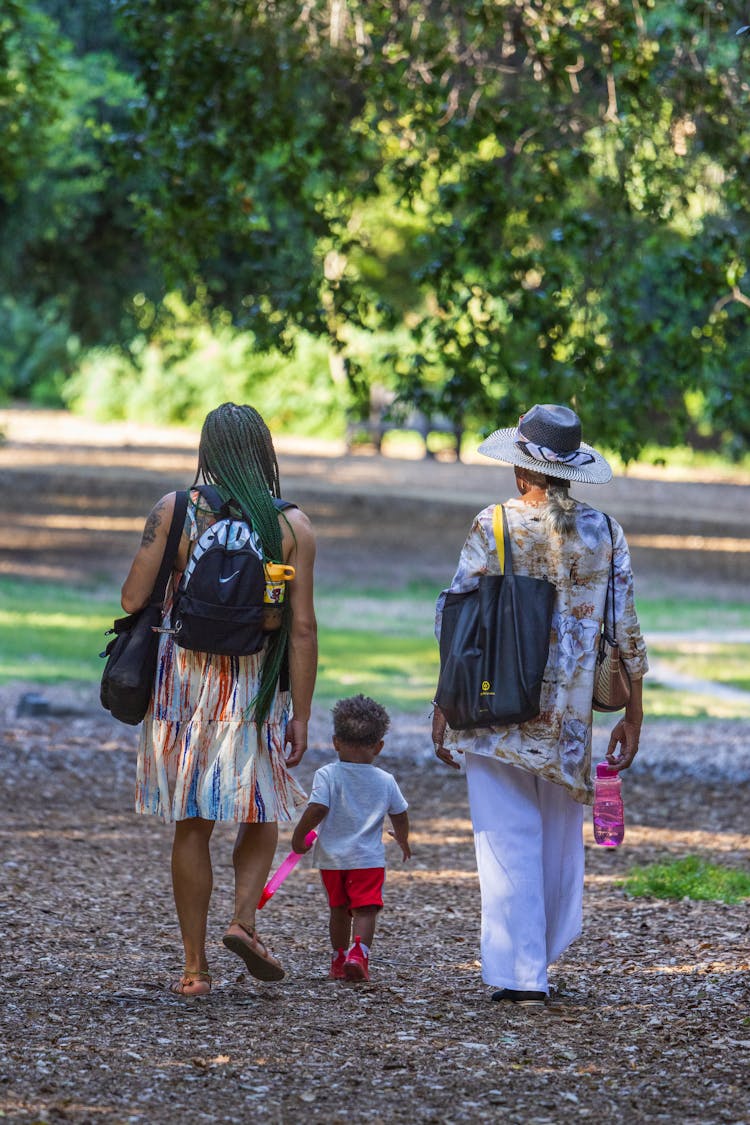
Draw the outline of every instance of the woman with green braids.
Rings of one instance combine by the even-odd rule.
[[[185,952],[184,975],[170,986],[175,993],[190,997],[207,995],[212,987],[205,946],[212,873],[209,844],[215,820],[240,822],[233,854],[235,878],[235,914],[222,941],[243,960],[251,974],[262,980],[281,980],[285,971],[255,931],[255,911],[275,854],[279,821],[292,821],[307,798],[288,771],[299,763],[307,747],[307,730],[317,665],[316,623],[313,604],[314,535],[308,518],[296,507],[279,510],[279,471],[271,436],[261,416],[251,407],[226,403],[209,413],[202,428],[197,477],[190,492],[186,521],[167,594],[153,699],[142,726],[138,757],[136,811],[175,822],[172,862],[173,891]],[[217,517],[199,485],[211,484],[231,508],[247,517],[262,545],[264,561],[294,566],[295,578],[288,583],[279,625],[269,633],[261,652],[245,656],[229,656],[198,652],[177,646],[169,629],[172,593],[189,562],[194,544]],[[170,492],[157,503],[146,520],[141,544],[122,589],[122,606],[128,614],[140,610],[149,600],[162,559],[177,497]]]

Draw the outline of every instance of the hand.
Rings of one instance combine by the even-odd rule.
[[[395,832],[388,830],[388,835],[394,839],[401,849],[403,861],[405,862],[410,859],[412,854],[409,845],[408,840],[403,840],[396,836]]]
[[[632,763],[638,751],[641,722],[622,718],[614,727],[611,734],[606,755],[607,761],[612,768],[619,770],[627,769]]]
[[[291,749],[287,752],[285,760],[288,767],[293,767],[299,764],[307,748],[307,731],[308,721],[292,718],[287,725],[285,744],[291,744]]]
[[[447,727],[447,722],[442,712],[437,704],[434,704],[432,720],[432,739],[434,752],[439,759],[447,765],[454,769],[459,770],[460,766],[453,759],[450,751],[445,748],[444,743],[445,732]],[[459,750],[458,753],[464,753]]]
[[[309,844],[305,843],[306,832],[298,837],[296,831],[291,842],[291,849],[297,854],[303,855],[310,851],[314,845],[314,841]]]
[[[461,766],[452,758],[452,751],[448,749],[441,743],[433,742],[433,746],[436,756],[445,764],[456,770],[460,770]],[[463,750],[456,748],[455,753],[463,754]]]

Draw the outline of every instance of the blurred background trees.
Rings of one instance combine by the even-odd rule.
[[[403,401],[482,433],[506,423],[534,401],[570,401],[599,442],[631,458],[646,444],[690,443],[741,457],[750,447],[750,285],[747,274],[750,217],[749,40],[734,34],[746,21],[742,3],[515,0],[169,0],[5,0],[0,24],[0,263],[0,392],[41,402],[67,401],[105,415],[194,422],[222,397],[251,399],[281,428],[333,433],[378,383],[398,392]]]

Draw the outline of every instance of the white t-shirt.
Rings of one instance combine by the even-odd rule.
[[[382,837],[385,816],[405,812],[408,806],[393,775],[371,764],[334,761],[317,770],[313,778],[309,800],[327,807],[329,811],[317,829],[318,835],[313,851],[313,866],[320,869],[345,870],[385,866],[385,850]]]

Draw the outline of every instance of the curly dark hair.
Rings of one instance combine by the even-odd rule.
[[[390,724],[390,718],[384,707],[369,697],[360,694],[355,696],[339,700],[333,708],[333,732],[335,737],[345,744],[361,746],[371,746],[382,740]]]

